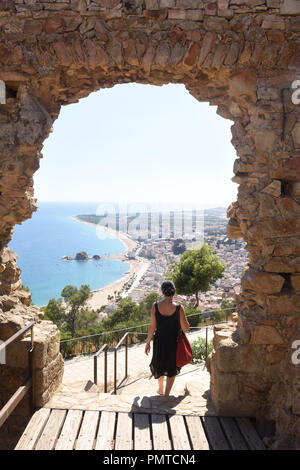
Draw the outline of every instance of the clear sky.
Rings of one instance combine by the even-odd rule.
[[[167,85],[160,87],[136,84],[122,84],[90,94],[88,98],[82,99],[77,103],[62,107],[60,115],[54,124],[54,131],[45,142],[40,168],[34,175],[35,196],[40,201],[117,201],[121,203],[132,201],[164,203],[171,201],[177,203],[193,203],[202,207],[227,206],[236,199],[237,185],[231,181],[236,153],[230,141],[232,137],[230,129],[233,122],[217,115],[215,106],[199,102],[189,94],[183,85]]]

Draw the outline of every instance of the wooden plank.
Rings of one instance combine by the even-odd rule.
[[[234,420],[234,418],[228,417],[221,417],[220,420],[222,426],[224,430],[231,447],[234,450],[247,450],[248,448],[238,427]]]
[[[249,419],[250,418],[238,417],[236,420],[240,430],[250,449],[253,450],[265,450],[265,446],[253,425]]]
[[[133,446],[132,433],[132,425],[133,417],[132,413],[124,413],[119,412],[118,414],[116,434],[115,441],[115,450],[132,450]]]
[[[150,431],[149,414],[135,413],[134,418],[134,450],[152,450],[152,444],[151,440]]]
[[[72,409],[68,411],[61,433],[55,447],[56,450],[73,450],[74,448],[76,438],[79,432],[80,425],[82,420],[83,411],[79,410],[72,410]]]
[[[0,411],[0,427],[2,426],[17,406],[19,403],[30,389],[32,385],[32,380],[28,379],[24,385],[20,386],[17,390],[9,400]]]
[[[153,446],[155,450],[172,450],[171,442],[169,438],[167,422],[166,415],[158,414],[151,414],[152,427],[153,441]]]
[[[209,450],[209,444],[205,434],[201,420],[199,416],[185,416],[186,421],[190,437],[192,444],[193,450]]]
[[[230,447],[228,443],[220,425],[217,417],[207,416],[202,417],[204,428],[209,440],[210,445],[213,450],[230,450]]]
[[[48,420],[40,438],[37,443],[35,449],[38,450],[53,450],[57,439],[59,435],[65,419],[66,414],[66,410],[53,409]]]
[[[168,417],[170,418],[169,419],[171,434],[171,439],[173,443],[173,446],[174,450],[189,450],[191,449],[188,436],[186,429],[184,420],[183,416],[177,415],[172,415]]]
[[[34,450],[36,443],[39,438],[50,415],[51,409],[41,408],[35,412],[28,424],[19,441],[14,450]]]
[[[102,411],[101,414],[99,427],[96,441],[95,450],[110,450],[114,449],[114,434],[116,414],[115,412]]]
[[[78,438],[75,446],[76,450],[91,450],[93,449],[99,418],[99,411],[85,411],[85,412]]]

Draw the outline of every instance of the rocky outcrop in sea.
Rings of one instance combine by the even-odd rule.
[[[89,256],[85,251],[81,251],[81,252],[76,253],[75,257],[73,258],[70,256],[65,255],[61,257],[62,259],[70,261],[74,260],[79,261],[83,261],[91,259],[97,260],[101,259],[101,256],[97,254],[93,255],[94,256]]]

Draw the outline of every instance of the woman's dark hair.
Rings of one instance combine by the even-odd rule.
[[[161,289],[163,294],[169,297],[170,296],[174,296],[176,290],[175,287],[174,283],[170,280],[165,280],[161,285]]]

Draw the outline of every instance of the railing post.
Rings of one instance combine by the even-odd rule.
[[[128,335],[126,336],[125,345],[125,378],[127,378],[128,374]]]
[[[105,348],[104,361],[104,393],[107,393],[107,347]]]
[[[116,394],[116,390],[117,376],[117,350],[115,347],[114,352],[114,394]]]
[[[208,347],[208,327],[206,327],[206,346],[205,344],[206,348],[206,357],[207,359]]]
[[[97,355],[94,355],[94,382],[97,386]]]

